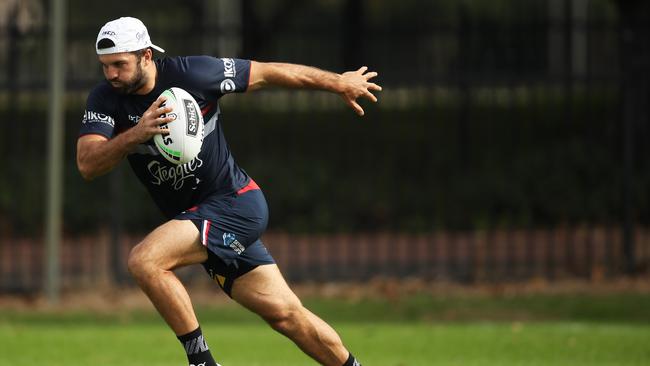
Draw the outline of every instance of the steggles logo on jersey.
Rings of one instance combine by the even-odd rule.
[[[154,179],[150,182],[156,185],[160,185],[167,182],[172,186],[174,190],[178,190],[182,189],[186,180],[191,179],[198,183],[200,181],[195,178],[194,172],[203,165],[203,161],[197,157],[184,165],[172,166],[165,165],[156,160],[151,161],[147,166],[148,170]]]

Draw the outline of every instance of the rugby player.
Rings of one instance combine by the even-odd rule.
[[[186,289],[173,272],[176,268],[200,263],[226,294],[243,306],[258,314],[276,330],[289,338],[304,352],[322,365],[341,366],[359,365],[334,329],[307,309],[288,286],[269,252],[260,239],[268,223],[268,209],[263,193],[253,179],[236,164],[223,135],[218,101],[224,94],[249,92],[272,86],[278,87],[321,90],[338,94],[360,116],[365,113],[356,100],[362,98],[377,102],[373,93],[382,88],[369,80],[378,75],[367,71],[367,67],[339,74],[303,65],[259,62],[241,59],[198,56],[154,58],[152,53],[165,51],[152,43],[145,25],[137,18],[124,17],[106,23],[99,31],[95,47],[106,80],[98,84],[89,94],[77,144],[77,166],[84,179],[89,180],[110,172],[125,156],[136,175],[168,220],[155,229],[131,250],[128,260],[129,271],[184,347],[190,365],[217,366],[203,335]],[[160,126],[171,121],[161,93],[169,87],[179,87],[189,92],[200,105],[205,123],[205,136],[200,153],[194,160],[182,166],[175,166],[165,160],[153,145],[152,136],[164,133]]]

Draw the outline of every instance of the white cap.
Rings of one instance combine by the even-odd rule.
[[[98,55],[126,52],[132,52],[150,47],[161,52],[165,52],[163,49],[153,44],[152,43],[146,27],[139,19],[131,17],[123,17],[106,23],[99,31],[96,42],[96,51]],[[97,45],[101,39],[109,39],[116,45],[112,47],[99,49]]]

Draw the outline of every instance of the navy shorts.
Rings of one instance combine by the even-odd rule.
[[[209,197],[199,204],[178,215],[174,219],[183,220],[191,220],[200,231],[200,241],[208,250],[208,258],[203,264],[204,268],[230,297],[233,281],[237,278],[260,265],[276,263],[260,239],[261,234],[265,231],[268,221],[268,208],[264,195],[255,182],[251,179],[248,185],[232,195]]]

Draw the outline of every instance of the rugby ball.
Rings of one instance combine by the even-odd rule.
[[[177,87],[173,87],[164,91],[161,95],[166,97],[166,101],[161,105],[172,107],[172,111],[160,117],[173,117],[174,120],[159,127],[168,130],[169,134],[155,134],[153,139],[156,147],[163,157],[170,162],[176,165],[181,165],[190,161],[196,157],[201,150],[204,134],[204,122],[200,107],[196,101],[189,93],[182,89]]]

